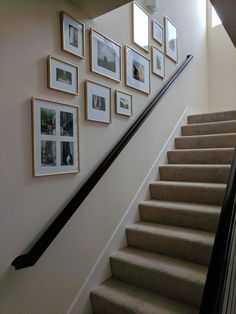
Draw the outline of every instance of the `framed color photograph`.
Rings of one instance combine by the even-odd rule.
[[[99,122],[111,124],[111,89],[103,85],[90,81],[87,80],[85,83],[85,88],[86,110],[86,118],[87,120]]]
[[[85,25],[79,21],[75,19],[66,13],[65,12],[61,12],[61,24],[62,50],[63,50],[77,56],[81,58],[85,58]]]
[[[175,25],[166,17],[164,18],[165,24],[165,52],[167,56],[175,62],[177,63],[178,61],[178,42],[177,29]]]
[[[53,57],[52,56],[48,56],[48,86],[49,88],[64,92],[71,94],[78,95],[79,84],[78,82],[79,70],[78,66],[69,63]]]
[[[149,16],[140,5],[134,2],[132,4],[132,10],[133,34],[133,42],[147,52],[149,52]]]
[[[112,79],[117,81],[121,81],[121,46],[93,29],[90,29],[90,47],[91,49],[90,54],[91,58],[90,63],[91,71]]]
[[[78,107],[57,102],[35,98],[32,98],[33,146],[33,172],[34,176],[39,176],[60,174],[71,173],[75,173],[79,171],[79,127],[78,125],[79,111]]]
[[[116,90],[115,93],[115,99],[116,109],[116,113],[119,114],[127,116],[131,116],[132,114],[132,95],[128,94],[118,90]]]
[[[153,39],[159,43],[161,45],[163,45],[164,39],[164,29],[154,18],[153,23],[153,28],[152,32],[153,36]]]
[[[150,60],[129,46],[125,46],[126,66],[126,85],[147,94],[150,94]]]
[[[152,69],[153,73],[162,78],[166,77],[165,76],[165,57],[164,53],[155,47],[153,45],[152,50]]]

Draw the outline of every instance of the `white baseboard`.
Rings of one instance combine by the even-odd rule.
[[[174,138],[181,135],[181,125],[186,124],[188,115],[197,113],[194,109],[187,107],[180,118],[156,159],[136,194],[122,219],[113,233],[110,239],[101,253],[84,283],[78,293],[74,301],[71,305],[67,313],[68,314],[92,314],[92,309],[90,304],[89,295],[92,290],[111,276],[111,272],[109,262],[109,256],[121,249],[127,245],[125,233],[126,226],[134,223],[139,220],[138,204],[144,200],[150,198],[149,191],[149,183],[159,179],[159,174],[158,169],[161,164],[167,164],[167,151],[174,148]]]

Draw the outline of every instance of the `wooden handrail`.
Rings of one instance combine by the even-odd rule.
[[[28,252],[28,253],[16,257],[12,263],[16,270],[32,266],[37,262],[40,257],[69,220],[85,199],[98,182],[128,143],[157,105],[173,84],[191,61],[194,57],[192,55],[188,55],[182,64],[164,86],[154,99],[140,115],[114,147],[83,185],[68,204],[65,207],[48,228],[42,235]]]

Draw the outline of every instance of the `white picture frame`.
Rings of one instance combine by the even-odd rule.
[[[58,102],[33,97],[32,102],[33,149],[33,176],[41,176],[74,173],[79,173],[79,110],[78,106],[75,106]]]
[[[132,4],[132,34],[133,42],[140,47],[146,52],[149,52],[149,15],[138,3],[134,2]]]
[[[63,50],[80,58],[83,59],[85,58],[85,26],[84,24],[63,11],[61,13],[61,38],[62,50]]]
[[[119,44],[95,30],[91,28],[90,31],[90,69],[91,71],[101,75],[119,82],[121,81],[121,47]]]
[[[152,49],[152,70],[153,74],[154,74],[163,79],[165,78],[165,55],[162,51],[157,48],[153,46]]]
[[[71,63],[66,62],[57,58],[53,57],[49,55],[48,58],[48,88],[67,93],[74,95],[78,95],[79,93],[79,82],[78,84],[79,76],[79,67]]]
[[[165,17],[164,19],[165,29],[165,52],[168,57],[173,61],[176,63],[178,62],[178,38],[177,29],[173,22],[172,21],[171,22],[169,18]]]
[[[86,120],[103,123],[110,124],[111,122],[111,88],[108,87],[98,83],[87,80],[86,82],[85,80],[85,88],[86,116]]]
[[[162,26],[154,19],[152,25],[152,35],[154,40],[162,46],[164,42],[164,27]]]
[[[129,94],[121,91],[120,90],[116,90],[115,93],[115,98],[116,112],[117,114],[126,116],[130,117],[132,114],[132,95]]]
[[[125,63],[126,73],[125,77],[126,85],[132,88],[140,91],[148,95],[150,94],[150,60],[137,51],[131,47],[127,45],[125,47]]]

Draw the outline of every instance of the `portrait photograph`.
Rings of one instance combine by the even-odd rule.
[[[150,60],[129,46],[127,45],[125,48],[125,67],[125,72],[126,85],[147,94],[150,94]]]
[[[152,32],[153,38],[153,39],[161,45],[163,45],[164,41],[164,28],[154,19],[152,24],[153,26]]]
[[[36,98],[32,98],[32,104],[33,150],[33,176],[39,176],[60,174],[71,173],[75,173],[79,171],[79,128],[78,124],[79,112],[78,107],[53,101]]]
[[[51,56],[48,56],[48,87],[55,90],[68,93],[71,94],[78,95],[78,91],[79,85],[78,80],[79,70],[78,66],[69,63],[58,59]]]
[[[132,114],[132,95],[129,94],[118,90],[115,91],[115,95],[116,113],[118,114],[130,117]]]
[[[175,25],[166,17],[164,18],[165,24],[165,52],[168,57],[172,60],[177,63],[178,61],[178,42],[177,29]]]
[[[110,88],[100,84],[87,80],[85,83],[85,89],[86,111],[86,119],[90,121],[93,121],[105,123],[111,123],[111,90]]]
[[[61,34],[62,50],[63,50],[76,56],[80,58],[84,58],[85,56],[85,25],[71,16],[64,12],[61,12]]]
[[[91,71],[109,78],[117,81],[121,81],[121,46],[112,40],[106,37],[93,29],[90,29],[90,67]]]
[[[153,46],[152,49],[152,72],[158,76],[163,79],[165,76],[165,57],[164,53],[157,48]]]

